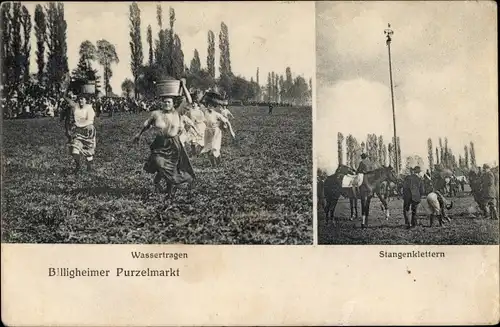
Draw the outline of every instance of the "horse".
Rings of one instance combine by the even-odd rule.
[[[351,221],[353,218],[353,210],[356,214],[356,218],[358,217],[357,204],[357,200],[360,196],[363,185],[372,185],[372,177],[369,176],[376,172],[389,170],[392,171],[392,168],[388,167],[380,168],[368,173],[364,174],[362,184],[359,188],[358,195],[354,194],[352,187],[342,188],[342,179],[347,174],[355,175],[356,173],[351,167],[341,165],[334,174],[328,177],[324,185],[324,192],[326,200],[325,211],[327,224],[331,214],[334,225],[335,223],[334,214],[337,203],[341,195],[345,198],[349,198],[351,206]],[[374,193],[378,196],[382,204],[382,208],[386,214],[386,219],[389,219],[389,211],[386,199],[380,188],[380,183],[377,183]],[[396,178],[394,177],[393,181],[397,182]],[[362,210],[363,208],[363,200],[361,197],[362,203]]]
[[[379,194],[380,187],[383,181],[388,181],[398,183],[398,180],[393,169],[390,165],[389,167],[382,167],[369,172],[365,173],[363,177],[363,181],[359,189],[360,197],[361,201],[362,217],[362,228],[365,228],[368,224],[368,220],[370,204],[372,198],[375,194]],[[386,216],[388,220],[389,214],[389,210],[386,202],[384,198],[379,196],[379,198],[386,209]]]
[[[397,197],[395,198],[399,199],[401,195],[402,183],[402,181],[397,180],[399,181],[397,182],[383,181],[381,184],[380,190],[380,194],[383,195],[386,199],[388,201],[392,198]]]
[[[357,202],[357,198],[352,188],[342,188],[342,180],[345,175],[355,175],[356,171],[350,167],[345,165],[339,165],[339,166],[333,175],[328,176],[325,180],[323,184],[323,192],[325,199],[324,207],[327,223],[329,216],[330,212],[334,213],[337,202],[341,194],[345,198],[349,199],[350,203],[351,216],[350,217],[351,221],[353,219],[353,215],[355,212],[356,218],[358,217]]]

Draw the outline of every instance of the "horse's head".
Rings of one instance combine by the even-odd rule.
[[[343,164],[339,165],[335,172],[335,174],[354,174],[357,172],[354,169],[346,165],[341,165]]]
[[[387,180],[396,184],[398,183],[398,178],[392,166],[389,165],[388,167],[383,167],[384,173]]]

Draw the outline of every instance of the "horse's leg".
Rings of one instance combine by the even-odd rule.
[[[357,201],[358,201],[357,197],[354,198],[355,214],[355,219],[358,219],[359,215],[358,214],[358,210]]]
[[[338,196],[334,196],[331,201],[331,205],[330,209],[332,214],[332,221],[334,225],[336,224],[335,215],[335,209],[339,199],[340,195],[336,195]]]
[[[365,214],[366,215],[365,211],[366,209],[366,199],[364,195],[362,195],[360,196],[361,204],[361,208],[362,222],[361,227],[364,228],[365,226],[366,218]]]
[[[368,221],[370,206],[372,196],[368,196],[367,198],[366,205],[366,225],[368,225]]]
[[[384,211],[386,216],[386,220],[389,220],[390,216],[389,207],[388,208],[388,203],[384,197],[385,196],[383,196],[379,194],[378,196],[380,201],[381,201],[383,208]]]
[[[330,211],[331,204],[331,200],[332,199],[328,198],[327,197],[326,202],[324,206],[324,210],[326,223],[328,224],[328,220]]]
[[[350,221],[352,221],[354,216],[354,212],[356,212],[356,219],[357,217],[357,203],[356,198],[352,197],[349,198],[350,204]]]

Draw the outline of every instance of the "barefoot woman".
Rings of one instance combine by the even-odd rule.
[[[149,158],[144,166],[145,171],[152,174],[156,174],[154,180],[155,187],[157,191],[161,190],[160,183],[164,178],[167,183],[167,196],[170,197],[173,195],[174,186],[185,183],[191,183],[195,177],[191,164],[179,137],[181,131],[182,123],[181,116],[174,108],[173,98],[169,97],[164,97],[160,103],[160,110],[156,110],[152,112],[150,118],[144,123],[144,127],[133,139],[138,142],[143,133],[151,128],[156,129],[156,137],[150,147],[151,153]]]
[[[65,111],[61,116],[61,120],[65,120],[66,135],[68,139],[68,144],[70,151],[75,163],[75,168],[74,173],[77,174],[80,169],[80,159],[82,155],[86,160],[87,168],[89,172],[92,167],[93,158],[96,146],[96,131],[94,124],[95,113],[91,105],[87,104],[87,100],[85,94],[80,94],[78,97],[78,103],[74,102],[69,96],[63,96],[69,105]]]

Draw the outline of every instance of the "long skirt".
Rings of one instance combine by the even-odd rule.
[[[203,122],[199,122],[195,124],[195,125],[198,131],[201,135],[197,135],[192,128],[189,132],[190,133],[189,142],[194,145],[204,146],[204,135],[206,127],[205,123]]]
[[[171,137],[158,135],[150,146],[151,153],[147,161],[144,166],[145,171],[152,174],[158,173],[167,180],[168,183],[175,185],[191,182],[195,177],[195,174],[179,136]]]
[[[211,152],[214,156],[215,157],[219,157],[220,155],[221,144],[222,138],[222,132],[220,128],[219,127],[213,128],[208,128],[208,126],[205,130],[204,137],[204,147],[201,153]]]
[[[71,131],[71,139],[68,145],[70,149],[70,154],[79,154],[85,157],[89,161],[93,160],[93,157],[95,153],[96,143],[96,130],[94,125],[90,125],[83,127],[73,127]]]

